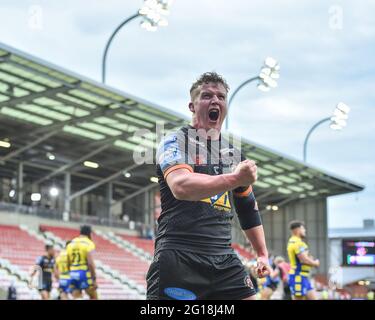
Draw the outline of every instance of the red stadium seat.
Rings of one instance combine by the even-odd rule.
[[[149,264],[141,259],[137,256],[129,252],[106,239],[94,233],[92,239],[96,246],[95,257],[113,269],[119,272],[120,274],[125,275],[130,279],[134,281],[139,285],[146,287],[146,282],[145,277],[149,268]],[[43,225],[41,227],[45,230],[50,232],[64,240],[70,240],[79,235],[78,229],[67,228],[63,227],[55,227]]]
[[[44,254],[44,242],[32,236],[17,226],[0,225],[0,258],[9,260],[12,265],[18,267],[20,270],[28,272],[35,262],[37,257]],[[139,299],[139,295],[129,292],[121,285],[109,279],[104,278],[103,273],[97,272],[97,279],[99,288],[98,292],[101,299]],[[94,235],[94,240],[97,246],[97,257],[101,259],[104,258],[111,262],[118,259],[123,260],[123,258],[117,258],[124,254],[124,250],[118,248],[106,240]],[[78,231],[70,228],[46,227],[45,231],[50,231],[64,240],[70,239],[78,235]],[[143,272],[135,270],[133,273],[136,279],[141,283],[142,281]],[[20,292],[19,299],[30,299],[30,295],[26,292]],[[1,280],[0,286],[10,285],[8,280]],[[126,260],[131,261],[132,257]],[[136,259],[133,260],[137,263]]]

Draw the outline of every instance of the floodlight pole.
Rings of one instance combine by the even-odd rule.
[[[241,89],[248,84],[261,78],[258,77],[260,76],[255,76],[257,77],[253,77],[245,81],[240,85],[238,86],[231,96],[228,102],[227,113],[225,124],[225,129],[228,130],[229,122],[229,110],[232,102],[234,98],[239,91]]]
[[[331,117],[326,117],[328,118],[325,118],[316,123],[309,131],[306,136],[305,141],[304,139],[303,156],[303,162],[306,162],[306,160],[307,146],[308,140],[313,131],[320,125],[331,120]]]
[[[109,48],[112,41],[115,36],[123,26],[127,24],[127,23],[140,16],[140,14],[138,11],[137,13],[131,16],[122,22],[114,31],[111,35],[107,42],[102,59],[102,83],[105,83],[106,77],[106,61]]]

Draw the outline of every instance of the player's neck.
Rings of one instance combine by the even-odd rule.
[[[193,118],[191,124],[189,125],[197,131],[197,135],[206,140],[219,140],[220,138],[221,132],[220,134],[220,129],[214,128],[207,128],[200,124],[198,123],[200,122],[195,121],[195,118]]]

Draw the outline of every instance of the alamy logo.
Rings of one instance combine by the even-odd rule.
[[[42,30],[43,28],[43,10],[41,6],[37,5],[33,5],[29,7],[28,14],[28,27],[33,30]]]
[[[32,274],[33,275],[31,279],[30,286],[39,290],[42,290],[43,288],[43,271],[41,267],[37,265],[30,267],[30,274]]]
[[[224,170],[230,171],[232,165],[241,162],[241,139],[232,135],[227,134],[220,140],[210,138],[220,136],[220,132],[213,129],[207,130],[190,128],[184,133],[179,130],[167,134],[163,124],[157,123],[155,128],[155,132],[145,129],[136,130],[132,138],[133,143],[137,142],[137,146],[133,146],[133,160],[136,165],[151,164],[160,164],[167,165],[169,161],[174,162],[181,160],[185,155],[188,156],[186,160],[188,164],[194,165],[196,164],[205,165],[208,161],[212,164],[219,164],[220,161],[227,168]],[[211,140],[210,159],[208,159],[208,149],[207,147],[209,138]]]
[[[341,267],[340,266],[336,266],[334,267],[330,267],[329,270],[329,278],[328,285],[330,289],[334,290],[343,288],[343,271]]]

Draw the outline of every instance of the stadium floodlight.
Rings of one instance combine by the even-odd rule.
[[[150,181],[154,183],[158,183],[158,178],[156,177],[152,177],[151,176]]]
[[[267,57],[265,60],[264,64],[266,64],[264,65],[272,69],[276,67],[276,65],[278,65],[277,61],[273,58],[271,57]]]
[[[87,167],[96,169],[99,168],[99,164],[95,162],[90,161],[86,161],[82,164]]]
[[[278,211],[279,207],[276,205],[267,205],[266,208],[266,210],[271,211]]]
[[[49,194],[53,197],[57,197],[59,194],[59,189],[56,187],[51,187],[49,191]]]
[[[157,30],[157,25],[153,22],[147,19],[145,19],[145,20],[141,22],[141,27],[147,30],[148,31],[153,32]]]
[[[56,159],[55,155],[49,152],[46,154],[46,156],[47,158],[52,161]]]
[[[126,19],[113,31],[106,44],[103,55],[102,60],[102,83],[105,83],[106,77],[106,63],[108,51],[113,39],[123,26],[136,18],[141,17],[142,19],[141,24],[140,22],[141,27],[148,31],[152,32],[156,31],[158,27],[164,27],[168,26],[168,21],[165,16],[169,15],[169,10],[173,0],[145,0],[141,8],[134,14]]]
[[[334,116],[325,118],[316,123],[309,131],[306,136],[304,141],[303,152],[303,161],[306,162],[307,144],[307,143],[312,132],[320,125],[326,122],[330,122],[330,128],[333,130],[339,130],[343,129],[346,125],[346,121],[348,118],[348,114],[350,110],[350,107],[345,104],[346,103],[341,102],[340,103],[339,102],[334,110],[333,115]]]
[[[146,0],[143,5],[141,9],[139,10],[139,14],[143,17],[143,21],[141,21],[141,26],[148,31],[156,31],[158,27],[168,26],[168,20],[164,16],[169,15],[169,8],[171,4],[171,1],[151,0]]]
[[[31,196],[31,201],[35,202],[39,202],[41,199],[41,194],[39,193],[32,193]]]
[[[11,145],[8,141],[4,141],[0,140],[0,147],[5,148],[10,148],[11,146]]]
[[[260,70],[259,75],[251,78],[245,81],[238,86],[233,92],[228,102],[228,110],[225,125],[226,130],[228,130],[229,124],[229,110],[231,105],[234,98],[241,88],[250,83],[258,80],[257,88],[261,91],[266,92],[270,91],[271,88],[276,88],[278,85],[277,81],[280,77],[279,70],[280,70],[280,66],[276,59],[271,57],[267,57],[264,62]]]
[[[130,178],[131,177],[131,173],[127,172],[124,172],[124,176],[127,178]]]
[[[257,86],[258,89],[264,92],[266,92],[270,91],[270,87],[269,86],[262,83],[259,83]]]
[[[350,110],[350,108],[345,104],[341,102],[339,103],[338,103],[333,113],[333,115],[330,119],[331,121],[330,128],[334,130],[340,130],[344,127],[346,126],[346,121],[348,118],[348,114]]]
[[[277,83],[276,79],[277,79],[281,78],[279,73],[280,67],[279,63],[275,59],[271,57],[267,57],[264,62],[264,64],[260,71],[259,78],[258,89],[262,90],[263,91],[269,91],[270,88],[276,88],[278,84]]]

